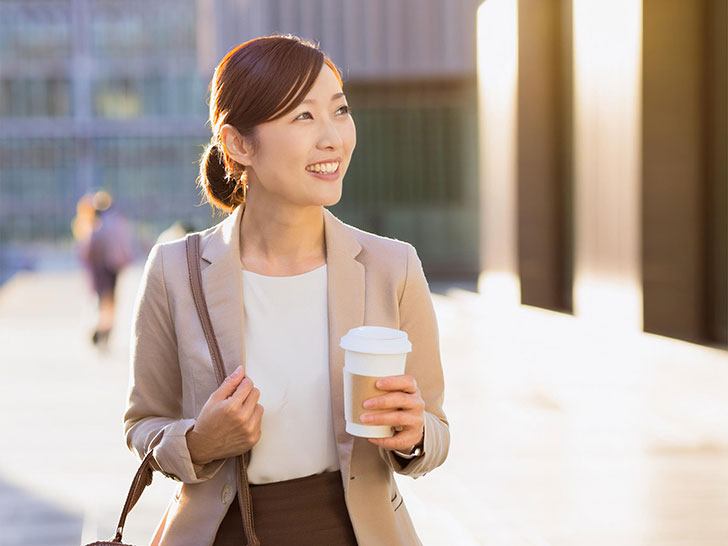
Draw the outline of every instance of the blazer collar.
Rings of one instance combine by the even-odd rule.
[[[230,260],[237,259],[240,263],[239,244],[240,224],[243,214],[244,204],[236,208],[228,217],[212,229],[206,241],[204,237],[201,243],[201,257],[210,263],[214,263],[221,259]]]
[[[220,259],[231,260],[237,259],[240,263],[239,245],[240,228],[245,206],[244,202],[236,208],[230,215],[213,229],[206,241],[201,241],[201,257],[211,264]],[[347,226],[327,209],[323,208],[323,213],[327,255],[331,252],[347,255],[353,258],[357,256],[361,250],[361,245],[349,232]]]
[[[363,264],[356,259],[362,248],[348,227],[329,211],[323,207],[324,224],[327,258],[327,295],[329,350],[329,376],[335,435],[344,489],[348,491],[351,457],[355,437],[345,431],[344,387],[343,371],[344,361],[344,351],[339,345],[340,339],[351,328],[365,325],[365,269]],[[201,243],[201,257],[210,264],[202,270],[204,289],[211,319],[223,356],[226,371],[228,375],[239,365],[244,363],[245,352],[242,271],[239,248],[240,225],[245,205],[239,205],[230,216],[218,224]]]

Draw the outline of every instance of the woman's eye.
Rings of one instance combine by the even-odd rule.
[[[344,114],[347,114],[351,115],[352,114],[352,110],[348,105],[344,105],[337,109],[337,112],[344,110]],[[302,118],[302,116],[308,116],[312,118],[312,116],[310,112],[304,112],[298,115],[296,119],[305,119],[307,118]]]

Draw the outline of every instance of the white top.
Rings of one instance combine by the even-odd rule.
[[[329,348],[327,294],[327,268],[326,264],[305,274],[283,277],[271,277],[243,270],[245,357],[246,372],[260,392],[259,403],[264,407],[260,440],[252,449],[248,470],[249,483],[257,484],[288,480],[340,469],[335,440],[329,378]]]

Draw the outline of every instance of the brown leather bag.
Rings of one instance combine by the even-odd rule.
[[[221,352],[213,329],[202,286],[199,251],[199,243],[200,237],[198,233],[186,235],[186,247],[191,289],[203,330],[210,352],[218,384],[221,385],[226,376]],[[125,523],[128,514],[135,505],[146,487],[151,484],[155,465],[152,457],[154,447],[161,441],[162,433],[153,441],[133,480],[117,526],[115,537],[108,541],[96,541],[85,546],[125,546],[122,542],[122,536]],[[250,450],[244,454],[236,457],[238,493],[238,503],[240,507],[245,535],[249,546],[260,546],[260,542],[255,533],[252,506],[252,502],[247,475],[247,467],[250,457]]]

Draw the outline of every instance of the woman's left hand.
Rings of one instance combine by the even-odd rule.
[[[367,425],[388,425],[395,426],[400,431],[390,438],[367,438],[375,445],[408,453],[423,439],[424,431],[424,413],[425,405],[414,378],[408,375],[383,377],[376,381],[376,388],[389,392],[380,396],[365,400],[363,406],[367,409],[378,410],[374,413],[362,413],[361,422]]]

